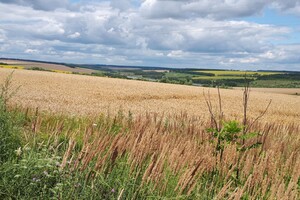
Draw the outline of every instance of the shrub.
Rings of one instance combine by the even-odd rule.
[[[40,67],[32,67],[27,69],[29,70],[42,71],[51,71],[51,70]]]

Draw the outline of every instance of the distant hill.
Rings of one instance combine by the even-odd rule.
[[[32,60],[12,59],[4,58],[0,58],[0,66],[4,64],[6,68],[10,68],[8,67],[14,68],[14,67],[34,70],[47,71],[52,71],[70,73],[77,73],[90,74],[96,71],[91,69],[85,68],[83,68],[75,66],[68,66],[68,64],[63,63],[49,62]]]

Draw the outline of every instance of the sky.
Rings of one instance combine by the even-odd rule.
[[[287,70],[300,71],[300,0],[113,0],[109,1],[100,0],[0,0],[0,57],[26,59],[31,59],[57,62],[145,66],[189,68],[203,68],[263,70]]]

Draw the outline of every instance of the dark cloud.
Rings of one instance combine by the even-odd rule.
[[[170,17],[175,18],[189,18],[202,17],[214,19],[223,19],[241,17],[250,16],[261,12],[265,6],[272,2],[268,0],[263,1],[261,0],[242,0],[230,1],[208,0],[145,0],[141,7],[142,12],[144,16],[152,18],[166,18]]]
[[[282,10],[293,9],[291,8],[299,7],[300,5],[300,0],[274,0],[273,2],[273,6],[277,7]]]
[[[67,0],[53,0],[49,1],[41,0],[0,0],[1,3],[14,4],[25,6],[29,6],[35,9],[39,10],[43,10],[47,11],[54,10],[58,8],[65,8],[69,5],[69,1]]]
[[[224,1],[216,0],[145,0],[141,7],[141,12],[144,17],[153,18],[197,18],[201,17],[220,20],[244,17],[256,15],[261,13],[265,7],[270,7],[275,8],[281,11],[294,10],[299,10],[300,6],[300,0],[228,0]]]

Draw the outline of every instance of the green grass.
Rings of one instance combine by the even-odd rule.
[[[200,79],[205,80],[214,80],[229,79],[233,80],[236,79],[243,79],[243,77],[235,76],[223,76],[219,75],[221,76],[201,76],[193,77],[194,80]],[[247,78],[250,79],[254,79],[251,77]]]
[[[32,132],[32,125],[36,119],[35,112],[30,110],[26,115],[18,109],[10,111],[1,111],[0,127],[7,127],[4,129],[0,129],[0,133],[6,133],[12,140],[0,140],[7,143],[0,143],[0,147],[6,147],[0,149],[6,155],[1,154],[0,171],[0,199],[30,199],[34,197],[38,199],[117,199],[122,192],[123,199],[143,199],[147,198],[154,199],[159,199],[163,197],[175,198],[178,194],[174,192],[178,179],[177,176],[170,172],[163,183],[167,185],[168,190],[164,193],[160,193],[151,182],[142,185],[142,177],[148,165],[150,160],[147,160],[134,170],[132,171],[130,163],[126,154],[115,161],[114,163],[106,162],[104,166],[104,170],[96,173],[94,178],[89,178],[93,170],[95,162],[93,160],[84,171],[73,171],[68,168],[61,169],[60,167],[64,154],[67,149],[70,136],[67,134],[71,131],[83,132],[90,123],[97,123],[97,128],[104,130],[110,130],[107,134],[115,134],[120,132],[124,125],[121,121],[125,119],[129,124],[130,116],[126,117],[121,112],[114,117],[101,115],[92,121],[88,118],[84,117],[71,117],[59,115],[53,115],[42,113],[38,114],[43,120],[37,133]],[[83,134],[76,135],[77,147],[74,153],[78,153],[82,147],[83,139]],[[53,137],[49,131],[49,127],[56,127],[57,130],[51,128],[57,135]],[[178,199],[189,199],[184,195],[176,197]],[[15,119],[17,115],[19,120]],[[15,128],[14,132],[10,131]],[[64,123],[60,125],[63,120]]]
[[[0,144],[0,164],[10,159],[15,152],[21,144],[21,140],[19,136],[18,137],[19,131],[19,126],[15,125],[18,124],[20,120],[19,121],[18,115],[11,115],[7,112],[6,111],[6,107],[3,102],[1,98],[0,99],[0,139],[1,137]]]
[[[279,74],[283,74],[279,72],[264,72],[248,71],[231,71],[223,70],[225,71],[219,70],[215,70],[217,71],[211,70],[200,70],[196,72],[203,72],[212,73],[216,75],[217,76],[244,76],[245,74],[249,76],[254,75],[268,75]]]
[[[299,81],[295,80],[255,80],[255,81],[251,83],[252,88],[253,87],[270,88],[300,88],[300,79]]]
[[[193,75],[182,73],[168,72],[170,73],[166,73],[166,77],[169,78],[183,78],[195,76]]]

